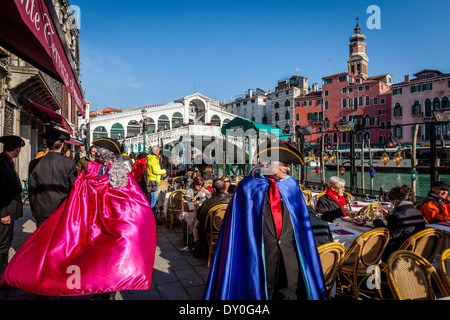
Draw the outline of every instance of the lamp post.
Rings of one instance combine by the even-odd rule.
[[[143,131],[143,152],[146,152],[146,125],[149,124],[149,120],[147,118],[147,111],[146,109],[142,109],[141,112],[143,120],[141,120],[142,127]]]
[[[345,132],[349,134],[350,142],[350,193],[355,193],[356,187],[356,175],[357,175],[355,163],[355,148],[354,127],[355,125],[353,121],[348,121],[350,122],[346,122],[340,123],[335,125],[336,129],[341,133]]]
[[[302,127],[298,125],[294,128],[297,134],[297,146],[298,146],[303,157],[305,158],[305,151],[304,148],[305,144],[305,140],[304,136],[307,135],[311,135],[312,133],[312,126]],[[301,166],[301,179],[302,184],[304,183],[305,175],[306,158],[305,161],[305,166]]]
[[[439,180],[439,172],[436,166],[436,137],[436,123],[446,123],[450,122],[450,109],[440,109],[438,110],[434,110],[432,111],[435,121],[430,123],[430,181],[430,186],[433,186],[434,183]]]

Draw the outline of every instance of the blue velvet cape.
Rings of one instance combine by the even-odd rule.
[[[245,177],[238,185],[225,215],[217,242],[203,299],[212,300],[267,300],[263,230],[263,206],[269,182],[265,176],[257,174]],[[287,207],[293,226],[300,264],[308,300],[327,300],[327,293],[320,260],[313,235],[309,214],[304,199],[297,181],[288,175],[287,179],[277,180],[281,196]]]

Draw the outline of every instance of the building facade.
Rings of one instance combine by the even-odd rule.
[[[434,121],[432,111],[437,110],[450,108],[449,102],[450,96],[450,74],[441,72],[438,70],[425,69],[414,74],[415,78],[411,79],[409,75],[405,76],[404,81],[392,85],[392,122],[394,138],[401,143],[411,144],[413,140],[413,132],[414,128],[411,124],[420,123],[417,138],[417,143],[427,145],[430,143],[430,122]],[[437,127],[437,139],[447,136],[450,132],[448,124]]]
[[[295,103],[295,114],[296,124],[302,126],[311,126],[313,135],[308,138],[311,144],[318,144],[322,135],[325,143],[331,142],[335,144],[345,145],[350,143],[347,134],[339,134],[335,129],[335,125],[341,122],[354,121],[357,132],[356,139],[357,143],[363,140],[372,144],[383,144],[390,135],[391,117],[391,93],[392,77],[388,74],[368,77],[368,58],[365,51],[365,36],[360,33],[360,28],[358,24],[354,29],[354,33],[350,38],[348,65],[348,72],[344,72],[327,76],[322,78],[323,83],[320,91],[315,84],[312,91],[296,98]]]
[[[270,104],[267,103],[267,99],[271,99],[268,93],[262,89],[258,88],[255,90],[249,89],[246,94],[239,96],[232,102],[226,103],[222,106],[223,110],[231,113],[237,116],[241,117],[257,122],[270,125],[271,119]]]
[[[293,134],[295,127],[295,99],[300,96],[304,95],[308,93],[308,78],[295,75],[279,80],[277,85],[270,96],[271,114],[271,125],[281,129],[287,134]]]

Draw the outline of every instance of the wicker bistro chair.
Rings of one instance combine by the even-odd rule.
[[[305,200],[307,206],[311,205],[311,203],[313,196],[312,192],[309,190],[301,190],[302,193]]]
[[[345,194],[348,198],[350,202],[355,202],[356,200],[354,196],[348,192],[344,192],[344,196]]]
[[[444,284],[447,290],[447,294],[450,295],[450,247],[442,252],[440,262],[440,271],[439,269]]]
[[[177,176],[173,178],[172,181],[172,188],[177,189],[176,187],[181,184],[182,180],[183,177],[181,176]]]
[[[220,204],[213,207],[208,211],[204,227],[209,249],[208,258],[208,267],[210,267],[211,259],[215,244],[218,238],[218,237],[223,219],[228,206],[228,204]]]
[[[432,300],[436,299],[433,283],[436,287],[444,296],[448,295],[448,292],[434,267],[425,259],[416,253],[408,250],[398,250],[391,255],[387,264],[387,279],[395,300]]]
[[[341,290],[350,290],[356,299],[359,299],[360,288],[364,281],[373,275],[373,266],[379,266],[384,249],[385,249],[389,239],[389,231],[385,228],[376,228],[376,229],[368,231],[362,234],[355,239],[345,253],[341,267],[338,273],[338,284]],[[376,287],[375,289],[380,299],[383,299],[380,287]],[[364,290],[370,292],[374,291]]]
[[[161,182],[160,180],[158,184],[159,186],[159,191],[167,191],[171,185],[166,181],[165,180],[161,180]]]
[[[330,242],[322,245],[318,247],[318,251],[321,262],[324,275],[325,283],[327,290],[329,298],[331,298],[331,292],[333,287],[336,280],[337,275],[343,261],[344,254],[345,250],[343,244],[336,242]]]
[[[317,204],[320,197],[326,194],[326,191],[322,192],[316,195],[315,204],[315,209],[317,209]]]
[[[183,197],[186,192],[186,190],[182,189],[178,189],[173,191],[170,193],[167,207],[166,224],[169,228],[169,231],[172,231],[172,227],[173,225],[177,220],[177,215],[181,213],[183,210]]]
[[[434,228],[427,228],[412,235],[400,246],[398,250],[408,250],[416,253],[431,263],[432,263],[436,255],[437,251],[440,247],[441,242],[443,238],[443,234],[442,231]],[[383,272],[386,272],[387,264],[382,261],[381,266]]]

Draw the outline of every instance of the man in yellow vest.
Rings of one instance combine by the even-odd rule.
[[[152,152],[147,157],[147,185],[149,192],[149,200],[151,208],[155,217],[156,224],[162,224],[162,222],[158,219],[157,212],[158,195],[159,187],[159,183],[161,179],[161,175],[166,174],[166,170],[160,168],[160,157],[159,159],[160,148],[157,146],[153,146],[151,150]]]

